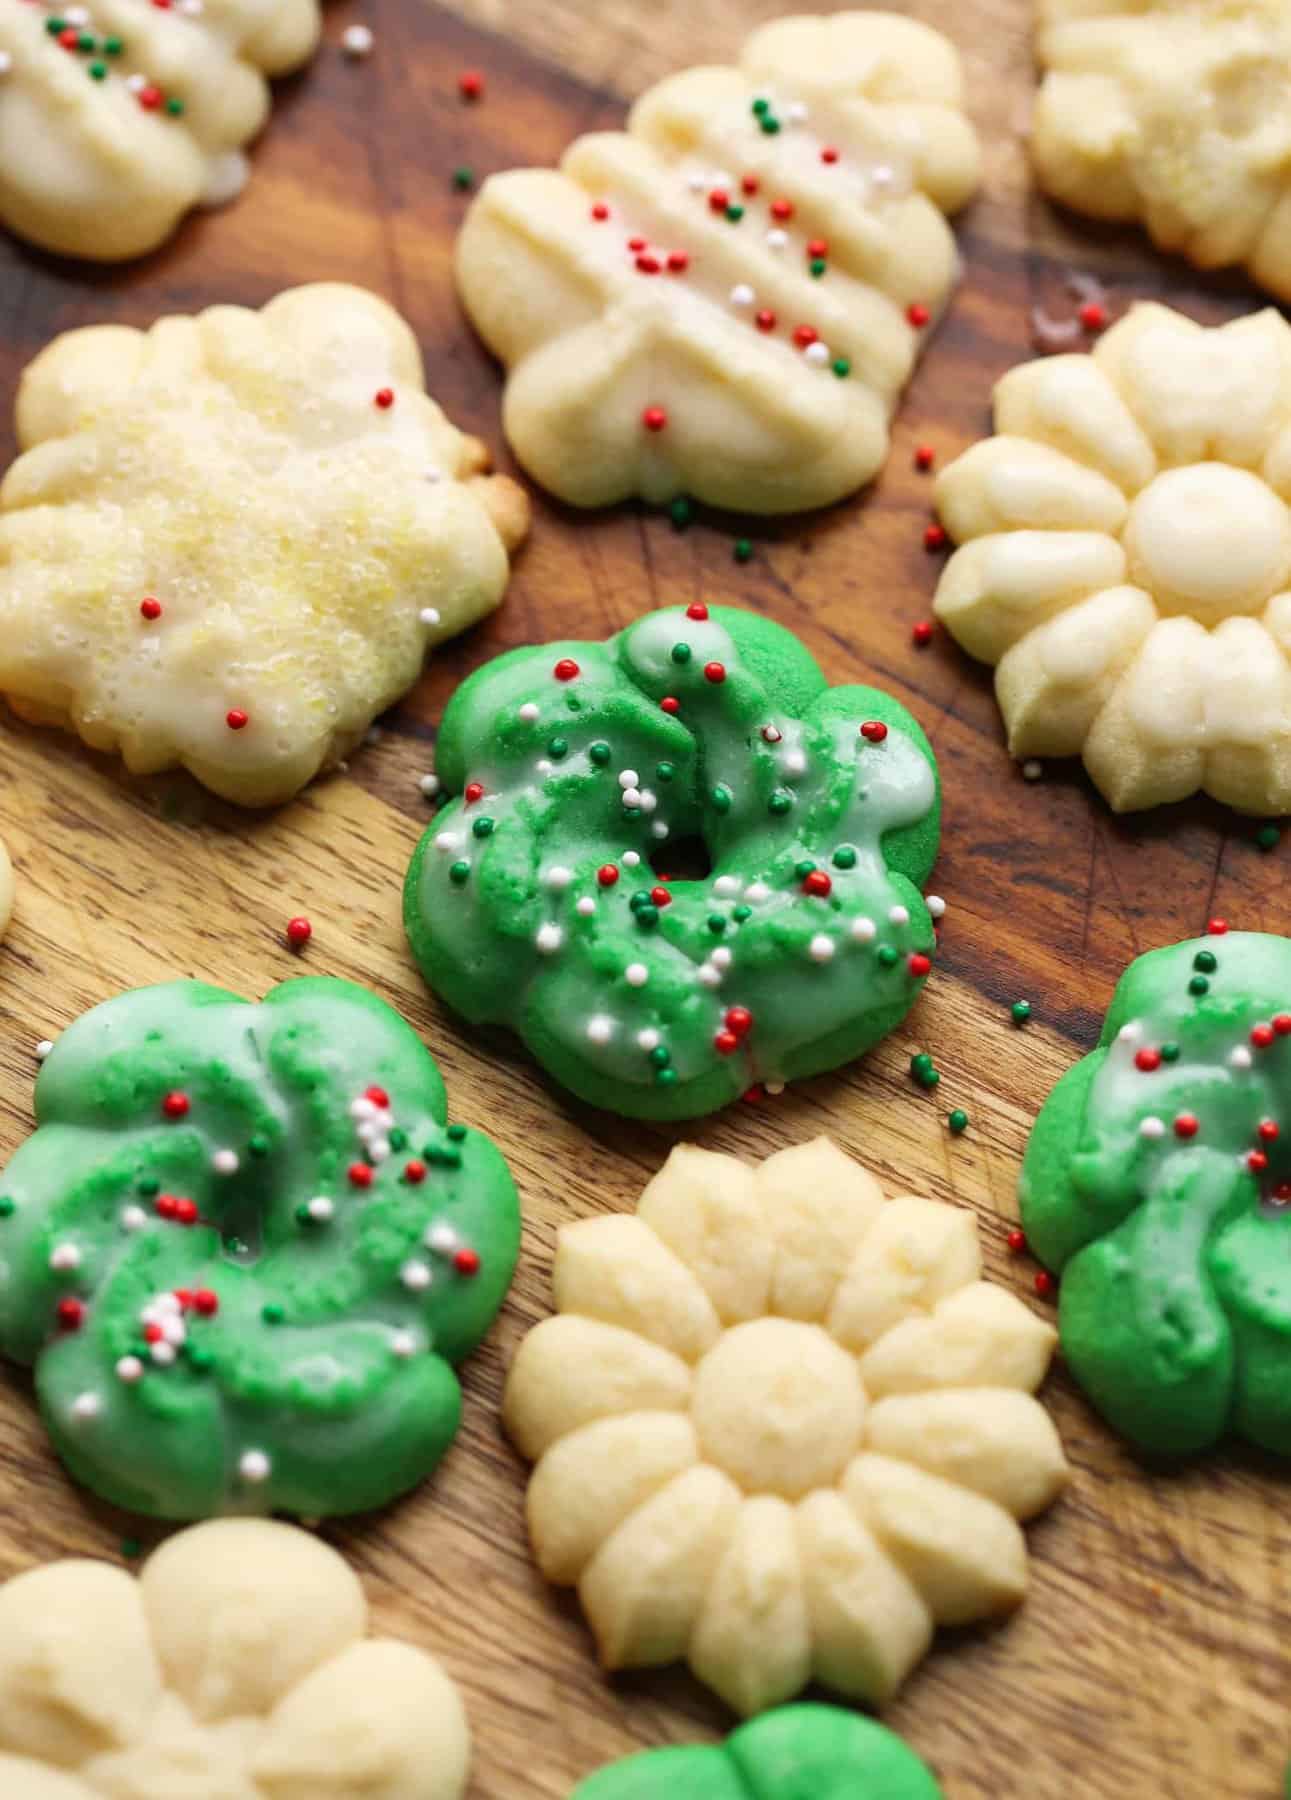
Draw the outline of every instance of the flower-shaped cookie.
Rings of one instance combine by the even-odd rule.
[[[1291,1457],[1291,1307],[1284,1273],[1291,1220],[1291,1143],[1285,1100],[1291,1092],[1291,941],[1284,936],[1220,931],[1137,957],[1119,981],[1097,1048],[1063,1077],[1042,1108],[1026,1151],[1020,1186],[1022,1217],[1032,1249],[1062,1277],[1059,1332],[1067,1362],[1100,1411],[1133,1442],[1155,1452],[1196,1453],[1230,1432]]]
[[[559,171],[528,169],[491,177],[468,214],[456,250],[459,290],[478,331],[511,371],[503,410],[507,436],[526,470],[566,502],[597,507],[635,494],[657,502],[684,492],[721,506],[771,515],[830,503],[874,476],[886,454],[888,421],[929,324],[945,305],[959,266],[946,215],[965,204],[978,182],[978,143],[963,113],[960,61],[947,40],[921,23],[878,11],[781,19],[753,34],[737,67],[699,67],[661,82],[634,106],[627,132],[583,136],[566,152]]]
[[[1291,807],[1291,328],[1271,309],[1210,331],[1159,305],[1140,305],[1102,339],[1094,353],[1035,361],[1008,372],[994,391],[997,436],[977,444],[944,471],[936,488],[941,517],[961,547],[942,573],[936,612],[966,650],[993,665],[1011,753],[1027,758],[1082,754],[1089,774],[1117,812],[1183,799],[1199,788],[1243,811],[1278,815]]]
[[[870,1719],[829,1706],[806,1704],[782,1708],[736,1730],[721,1747],[667,1748],[638,1753],[597,1772],[576,1789],[570,1800],[941,1800],[942,1791],[925,1765],[894,1733]]]
[[[270,94],[266,78],[284,74],[305,62],[317,43],[320,23],[317,0],[127,0],[100,0],[61,9],[50,0],[8,0],[0,9],[0,222],[48,250],[102,260],[133,258],[161,244],[191,207],[232,199],[247,178],[243,147],[259,132],[269,114]]]
[[[16,410],[21,455],[0,486],[0,687],[25,719],[73,728],[95,749],[118,750],[135,773],[181,764],[217,793],[250,806],[281,802],[359,743],[373,718],[415,682],[428,648],[477,620],[500,602],[509,574],[508,553],[527,529],[527,502],[505,478],[476,479],[487,460],[480,444],[459,434],[424,391],[420,355],[409,328],[384,301],[353,287],[325,284],[285,292],[257,314],[233,306],[161,321],[146,334],[112,325],[61,336],[25,372]]]
[[[553,1276],[558,1311],[524,1339],[506,1386],[505,1423],[518,1448],[537,1463],[528,1492],[529,1527],[538,1564],[551,1582],[577,1586],[606,1667],[657,1665],[680,1659],[745,1716],[792,1698],[814,1677],[853,1699],[886,1700],[929,1646],[935,1623],[957,1624],[1012,1610],[1025,1596],[1026,1546],[1017,1522],[1046,1507],[1065,1483],[1066,1463],[1050,1420],[1032,1396],[1048,1366],[1055,1333],[1008,1293],[982,1281],[974,1215],[912,1196],[885,1201],[873,1179],[824,1139],[775,1155],[753,1171],[731,1158],[680,1146],[642,1196],[636,1216],[597,1217],[561,1230]]]
[[[0,1791],[13,1800],[306,1800],[457,1800],[466,1789],[470,1745],[458,1690],[431,1656],[405,1643],[367,1638],[367,1604],[358,1580],[337,1553],[300,1529],[266,1521],[227,1520],[200,1525],[171,1538],[150,1557],[138,1579],[114,1566],[78,1558],[33,1569],[0,1586]]]
[[[1037,0],[1038,58],[1046,72],[1035,109],[1032,153],[1041,185],[1056,199],[1095,218],[1143,222],[1159,248],[1181,252],[1204,269],[1242,263],[1256,280],[1283,298],[1291,298],[1291,14],[1281,0],[1209,0],[1183,5],[1177,0]]]

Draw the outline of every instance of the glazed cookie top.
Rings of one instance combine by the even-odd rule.
[[[1291,809],[1291,671],[1291,326],[1272,308],[1210,330],[1160,305],[1139,305],[1103,337],[1092,355],[1059,356],[1019,365],[994,391],[996,436],[972,447],[939,476],[936,502],[949,533],[962,545],[945,568],[935,601],[938,615],[969,653],[997,665],[996,688],[1014,756],[1082,755],[1092,778],[1117,811],[1182,800],[1199,788],[1242,810],[1276,815]]]
[[[452,698],[438,740],[438,775],[455,796],[426,832],[409,869],[404,911],[413,948],[431,984],[471,1021],[509,1023],[554,1076],[583,1097],[633,1115],[680,1118],[716,1109],[759,1081],[778,1083],[845,1063],[901,1021],[930,969],[934,930],[918,889],[935,859],[940,805],[935,761],[923,733],[898,702],[870,688],[828,686],[813,659],[790,633],[752,614],[700,604],[652,613],[605,643],[568,642],[513,652],[480,669]],[[682,874],[696,860],[712,863],[706,876]]]
[[[1096,1051],[1065,1075],[1043,1107],[1028,1147],[1021,1180],[1022,1219],[1034,1251],[1062,1277],[1060,1321],[1063,1350],[1073,1371],[1114,1426],[1145,1449],[1174,1453],[1197,1452],[1231,1431],[1284,1455],[1291,1454],[1291,1283],[1284,1274],[1291,1193],[1291,1139],[1283,1103],[1291,1087],[1291,939],[1255,933],[1228,933],[1217,920],[1208,936],[1145,954],[1130,965],[1118,986]]]
[[[14,1800],[221,1800],[461,1800],[468,1779],[469,1737],[459,1693],[434,1659],[408,1644],[367,1637],[368,1610],[360,1584],[341,1557],[319,1540],[291,1526],[260,1520],[224,1520],[199,1525],[172,1537],[151,1556],[138,1579],[111,1565],[77,1558],[33,1569],[0,1586],[0,1788]]]
[[[461,436],[424,391],[420,354],[410,329],[383,300],[353,287],[324,284],[284,292],[258,313],[221,305],[192,318],[163,318],[147,334],[115,325],[62,335],[24,373],[16,412],[21,455],[0,486],[0,687],[26,719],[74,728],[92,748],[119,751],[133,772],[183,765],[217,793],[250,806],[281,802],[359,743],[373,718],[415,681],[427,650],[497,606],[508,580],[508,552],[525,534],[528,507],[518,487],[502,478],[479,479],[487,460],[479,443]]]
[[[747,1716],[792,1698],[813,1679],[867,1704],[887,1701],[930,1645],[935,1623],[961,1624],[1010,1611],[1023,1599],[1028,1574],[1021,1520],[1040,1512],[1062,1490],[1068,1470],[1054,1428],[1033,1394],[1046,1373],[1056,1333],[1014,1297],[983,1280],[972,1212],[908,1195],[886,1200],[876,1181],[823,1138],[748,1168],[734,1159],[681,1145],[642,1195],[635,1216],[599,1216],[561,1228],[552,1278],[558,1311],[522,1340],[507,1382],[503,1419],[520,1452],[536,1462],[526,1504],[533,1551],[549,1581],[577,1586],[605,1667],[656,1666],[681,1658],[736,1711]]]
[[[1036,0],[1038,56],[1046,72],[1036,103],[1031,143],[1041,185],[1066,205],[1100,218],[1143,221],[1159,247],[1184,253],[1202,269],[1242,263],[1257,281],[1284,299],[1291,298],[1291,25],[1283,0],[1207,0],[1181,7],[1177,0]]]
[[[0,9],[0,222],[48,250],[106,261],[135,257],[161,244],[191,207],[232,199],[247,177],[242,149],[264,124],[271,103],[266,77],[285,74],[305,61],[319,40],[318,0],[181,0],[162,6],[148,0],[106,0],[60,9],[45,0],[12,0]]]
[[[634,106],[627,131],[577,139],[556,171],[531,169],[491,176],[468,214],[456,248],[458,288],[479,332],[511,371],[503,409],[507,435],[525,469],[566,502],[602,506],[634,494],[656,502],[682,493],[747,512],[780,513],[834,502],[873,477],[886,457],[888,420],[928,326],[945,305],[959,269],[946,214],[965,204],[978,182],[978,142],[963,113],[960,62],[950,42],[925,25],[885,12],[782,18],[753,33],[737,67],[698,67],[661,82]]]
[[[485,1333],[508,1287],[518,1248],[519,1206],[505,1163],[488,1139],[446,1122],[443,1082],[413,1030],[371,993],[340,980],[309,978],[281,983],[258,1005],[193,980],[129,992],[88,1012],[59,1039],[36,1081],[37,1130],[0,1174],[0,1350],[35,1369],[38,1398],[55,1444],[75,1476],[117,1503],[143,1513],[190,1519],[224,1511],[289,1511],[312,1517],[379,1506],[423,1478],[453,1440],[461,1410],[453,1368]]]
[[[736,1730],[722,1747],[668,1748],[639,1753],[596,1773],[581,1784],[570,1800],[941,1800],[942,1791],[925,1765],[896,1735],[875,1721],[829,1706],[804,1704],[780,1709]]]

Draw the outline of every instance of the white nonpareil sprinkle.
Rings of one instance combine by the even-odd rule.
[[[1130,1021],[1121,1027],[1117,1035],[1119,1041],[1129,1043],[1137,1041],[1142,1036],[1142,1027],[1138,1022]]]
[[[853,920],[850,927],[850,934],[853,940],[858,943],[867,943],[872,941],[876,934],[877,928],[873,920],[863,915]]]
[[[752,287],[746,283],[738,283],[730,291],[729,299],[731,304],[736,307],[748,307],[753,305],[755,298],[755,293]]]
[[[76,1270],[81,1264],[81,1254],[74,1244],[64,1243],[55,1247],[49,1258],[49,1267],[56,1271]]]
[[[771,897],[772,890],[768,885],[760,881],[754,881],[745,890],[745,898],[750,904],[755,905],[761,904]]]
[[[711,952],[709,960],[713,967],[723,972],[730,966],[733,954],[729,947],[721,946]]]
[[[138,1382],[144,1374],[144,1366],[140,1358],[134,1355],[128,1355],[119,1359],[115,1366],[115,1372],[119,1380],[127,1384],[132,1384]]]
[[[380,1137],[372,1137],[366,1140],[366,1144],[368,1155],[372,1162],[378,1164],[388,1159],[393,1149],[388,1138]]]
[[[642,805],[642,792],[636,786],[630,786],[624,789],[622,796],[622,802],[625,807],[632,808],[638,808]]]
[[[669,834],[669,827],[666,822],[659,820],[655,820],[651,827],[652,836],[661,841],[667,838]]]
[[[624,972],[625,979],[630,986],[637,988],[644,986],[648,982],[649,972],[647,966],[639,962],[635,962],[628,965]]]
[[[619,786],[625,790],[637,790],[639,783],[639,775],[635,769],[625,769],[619,772],[618,780]]]
[[[1043,774],[1043,764],[1035,759],[1030,759],[1022,764],[1022,772],[1025,779],[1031,781],[1040,779]]]
[[[536,761],[535,766],[535,771],[540,775],[545,776],[552,773],[554,765],[551,761],[545,758],[541,758]]]
[[[821,341],[817,340],[806,347],[804,354],[807,361],[814,366],[824,366],[830,359],[831,353],[829,347]]]
[[[925,903],[930,916],[935,920],[943,917],[946,911],[946,902],[941,896],[933,894],[925,897]]]
[[[172,1365],[176,1359],[176,1348],[172,1343],[163,1339],[150,1345],[150,1353],[152,1361],[158,1365],[163,1367]]]
[[[35,1045],[35,1054],[38,1060],[43,1061],[52,1053],[54,1046],[53,1040],[43,1039]]]
[[[1231,1066],[1239,1070],[1249,1070],[1253,1063],[1253,1054],[1247,1046],[1237,1046],[1230,1054],[1229,1061]]]
[[[458,843],[457,835],[451,831],[445,830],[438,833],[434,840],[436,849],[444,853],[449,852],[456,848]]]
[[[341,40],[342,50],[347,57],[357,60],[363,59],[370,55],[374,40],[372,31],[367,26],[356,24],[350,26],[343,32]]]
[[[272,1467],[270,1458],[264,1451],[253,1449],[243,1453],[239,1460],[238,1469],[243,1480],[256,1484],[264,1482],[269,1476]]]
[[[802,124],[808,119],[808,107],[803,101],[794,101],[787,104],[783,109],[783,115],[786,121],[792,124]]]
[[[639,866],[641,859],[639,853],[633,850],[625,851],[621,858],[621,862],[625,868],[635,868]]]
[[[411,1291],[418,1292],[423,1291],[431,1285],[432,1272],[428,1265],[419,1260],[414,1259],[405,1262],[400,1271],[400,1280],[403,1286]]]
[[[589,917],[594,915],[596,911],[596,901],[589,896],[583,896],[576,903],[575,910],[578,915],[584,917]]]
[[[101,1398],[94,1392],[83,1392],[75,1398],[70,1409],[73,1417],[80,1421],[88,1421],[100,1415],[102,1408]]]
[[[425,798],[433,798],[437,796],[440,790],[440,780],[434,773],[428,773],[419,778],[419,790]]]
[[[143,1209],[137,1205],[131,1203],[123,1209],[120,1215],[120,1223],[123,1229],[133,1232],[141,1229],[147,1224],[147,1215]]]
[[[709,185],[708,179],[701,171],[694,171],[686,177],[686,185],[689,191],[696,193],[703,192]]]
[[[0,78],[6,75],[11,71],[12,65],[12,58],[9,52],[0,50]]]
[[[720,898],[732,898],[739,894],[740,888],[740,882],[737,877],[726,875],[717,878],[713,885],[713,893]]]
[[[402,1359],[411,1358],[417,1352],[417,1339],[414,1333],[408,1330],[397,1330],[392,1335],[390,1341],[390,1348],[393,1355]]]
[[[644,813],[648,815],[654,812],[657,806],[657,796],[652,790],[642,788],[638,803]]]
[[[530,701],[521,705],[518,711],[519,718],[527,723],[537,721],[540,717],[541,710],[537,703]]]
[[[239,1158],[234,1150],[227,1148],[217,1149],[212,1155],[211,1165],[215,1173],[227,1176],[236,1173],[239,1167]]]
[[[134,94],[139,94],[148,83],[144,75],[137,73],[132,73],[126,80],[127,90]]]
[[[420,611],[419,616],[420,622],[425,626],[434,628],[441,623],[441,615],[437,608],[425,608]]]
[[[574,878],[572,870],[565,865],[554,865],[545,872],[544,881],[546,886],[555,891],[562,891],[570,885]]]
[[[1166,1123],[1160,1118],[1153,1115],[1143,1118],[1138,1131],[1143,1138],[1156,1139],[1163,1137],[1166,1133]]]
[[[365,1095],[359,1095],[350,1104],[350,1116],[356,1120],[365,1122],[374,1120],[379,1109],[374,1101]]]
[[[536,947],[541,954],[552,954],[562,946],[564,934],[560,927],[549,922],[539,927],[534,939]]]
[[[711,988],[720,986],[723,978],[721,970],[710,961],[700,964],[696,972],[697,978],[702,985]]]
[[[310,1217],[317,1222],[328,1222],[334,1217],[334,1204],[330,1197],[320,1195],[310,1199],[307,1209]]]
[[[774,251],[784,250],[788,242],[788,233],[781,228],[775,226],[766,232],[765,241],[768,248]]]
[[[819,964],[831,960],[835,952],[834,941],[824,934],[815,934],[808,944],[808,953],[811,959]]]
[[[658,1046],[661,1040],[659,1031],[654,1028],[646,1028],[638,1032],[636,1040],[638,1047],[648,1053]]]
[[[604,1045],[610,1042],[614,1033],[614,1021],[606,1015],[595,1015],[587,1022],[586,1035],[591,1042],[598,1045]]]
[[[785,751],[782,758],[782,768],[786,774],[795,775],[801,775],[806,771],[808,764],[807,756],[801,749],[796,748]]]
[[[890,908],[888,916],[890,923],[899,926],[903,926],[909,923],[909,913],[907,908],[898,904]]]
[[[452,1227],[440,1221],[428,1228],[424,1240],[428,1248],[441,1255],[451,1254],[458,1248],[459,1242],[458,1234]]]

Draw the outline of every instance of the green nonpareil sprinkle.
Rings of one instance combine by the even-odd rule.
[[[562,759],[567,755],[569,747],[567,740],[562,737],[553,737],[549,742],[547,748],[549,756],[556,760]]]
[[[1028,1021],[1031,1016],[1031,1004],[1025,1000],[1018,1000],[1011,1004],[1011,1015],[1014,1023],[1020,1025]]]
[[[844,870],[849,870],[855,867],[858,857],[856,849],[849,845],[840,845],[833,854],[832,860],[835,867]]]
[[[453,170],[451,179],[453,188],[460,192],[469,190],[473,187],[475,178],[473,170],[467,166],[460,166]]]
[[[733,555],[735,562],[743,564],[751,560],[753,553],[753,547],[751,541],[746,538],[740,538],[735,541],[733,548]]]
[[[473,835],[478,838],[486,838],[492,834],[495,828],[495,822],[491,817],[483,816],[478,818],[473,822],[472,829]]]
[[[739,223],[744,216],[745,209],[742,204],[732,203],[725,208],[725,217],[732,223]]]
[[[719,785],[711,791],[710,800],[715,810],[722,814],[730,810],[733,798],[729,788]]]
[[[1210,984],[1208,978],[1200,973],[1191,977],[1188,986],[1189,992],[1195,996],[1205,995],[1209,990]]]
[[[693,522],[694,510],[691,502],[686,496],[679,496],[670,503],[668,510],[671,521],[675,529],[679,531],[685,530]]]
[[[824,276],[827,270],[827,264],[824,259],[816,258],[811,261],[809,265],[809,272],[812,277],[818,279]]]
[[[1212,951],[1204,950],[1197,953],[1193,961],[1193,967],[1200,972],[1207,974],[1214,973],[1218,966],[1218,958]]]
[[[674,664],[684,665],[690,662],[693,654],[692,648],[687,642],[678,642],[672,646],[670,654]]]
[[[894,966],[899,959],[899,953],[892,945],[882,945],[877,948],[876,957],[881,966],[888,967]]]
[[[1267,852],[1276,848],[1280,841],[1280,832],[1277,826],[1270,824],[1262,827],[1256,834],[1255,842],[1261,851]]]
[[[599,741],[592,744],[589,749],[589,757],[593,764],[603,767],[609,763],[612,753],[610,744]]]
[[[967,1127],[969,1123],[969,1117],[966,1111],[960,1108],[956,1108],[949,1113],[948,1120],[948,1125],[951,1132],[957,1135],[962,1133]]]
[[[455,885],[461,886],[467,881],[470,871],[470,863],[464,860],[455,861],[450,867],[449,872],[451,882]]]
[[[773,793],[768,801],[768,810],[774,814],[784,814],[792,808],[793,802],[792,794],[784,790],[778,790]]]
[[[851,369],[850,359],[841,356],[834,359],[831,365],[833,373],[840,379],[845,378],[850,375]]]

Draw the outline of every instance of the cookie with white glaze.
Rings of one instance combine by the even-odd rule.
[[[1291,299],[1291,16],[1281,0],[1206,0],[1182,7],[1177,0],[1036,0],[1037,54],[1044,74],[1035,109],[1031,152],[1040,184],[1053,198],[1096,219],[1143,223],[1158,248],[1183,254],[1202,269],[1242,264],[1256,281],[1284,300]]]
[[[134,0],[101,0],[61,9],[43,0],[9,0],[0,10],[0,222],[45,250],[110,262],[139,256],[163,242],[191,208],[232,198],[246,179],[244,149],[266,123],[270,106],[269,80],[302,66],[317,45],[321,25],[317,0]]]
[[[87,327],[56,339],[25,371],[16,404],[20,455],[0,485],[0,689],[25,719],[74,730],[94,749],[119,752],[133,773],[183,766],[217,794],[249,806],[280,803],[359,744],[373,719],[416,681],[428,650],[498,606],[509,579],[509,554],[527,530],[527,501],[513,482],[483,475],[488,459],[480,443],[459,433],[425,390],[420,353],[410,329],[386,302],[358,288],[323,283],[284,292],[257,313],[229,305],[159,321],[146,333],[120,326]]]
[[[290,1526],[261,1520],[225,1520],[198,1525],[171,1538],[151,1555],[138,1578],[112,1565],[78,1558],[34,1568],[0,1585],[0,1784],[10,1800],[156,1800],[181,1793],[190,1800],[461,1800],[467,1781],[471,1742],[459,1691],[432,1656],[406,1643],[368,1637],[368,1608],[360,1583],[340,1556],[320,1540]]]
[[[960,63],[952,44],[927,26],[888,12],[781,18],[753,33],[735,67],[698,67],[663,81],[635,104],[626,131],[583,136],[566,153],[558,170],[527,169],[491,176],[467,215],[457,246],[458,290],[479,333],[509,369],[503,416],[508,440],[527,472],[566,502],[594,508],[637,494],[655,503],[682,494],[743,511],[772,514],[829,504],[871,480],[886,458],[889,419],[930,326],[947,303],[959,266],[947,216],[966,204],[978,181],[978,142],[964,114]]]
[[[831,686],[799,639],[760,615],[698,603],[651,613],[604,643],[565,642],[514,651],[477,670],[449,702],[437,741],[437,775],[450,798],[417,845],[405,885],[405,921],[413,950],[431,987],[472,1023],[509,1025],[552,1076],[582,1098],[629,1116],[682,1119],[717,1109],[762,1080],[775,1085],[838,1067],[871,1047],[903,1020],[933,967],[934,929],[920,890],[936,859],[941,801],[935,759],[923,732],[901,704],[874,688]],[[698,838],[708,873],[686,874]]]
[[[1014,757],[1081,756],[1094,782],[1117,812],[1183,800],[1199,789],[1246,813],[1279,815],[1291,807],[1291,326],[1272,308],[1209,330],[1158,304],[1138,305],[1087,354],[1041,359],[1012,369],[994,390],[996,436],[975,445],[940,474],[936,500],[948,532],[961,546],[943,570],[935,611],[964,649],[996,667],[996,690]]]
[[[590,1218],[561,1229],[552,1277],[557,1311],[523,1339],[507,1381],[503,1421],[521,1453],[536,1463],[526,1498],[530,1536],[540,1569],[553,1584],[576,1587],[606,1669],[681,1661],[745,1717],[791,1699],[813,1678],[854,1701],[885,1702],[929,1648],[935,1629],[1010,1613],[1025,1597],[1028,1559],[1020,1526],[1061,1492],[1068,1470],[1053,1424],[1035,1399],[1057,1335],[1016,1298],[983,1279],[972,1212],[910,1196],[886,1199],[876,1181],[823,1138],[750,1168],[732,1158],[681,1145],[642,1195],[635,1214]]]

